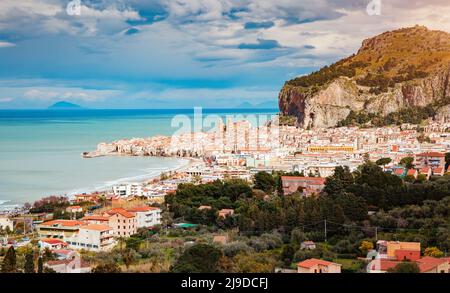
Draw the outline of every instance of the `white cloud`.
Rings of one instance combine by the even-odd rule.
[[[8,103],[14,100],[13,98],[5,97],[4,98],[0,98],[0,103]]]
[[[10,42],[8,42],[0,41],[0,48],[13,47],[15,46],[15,44]]]

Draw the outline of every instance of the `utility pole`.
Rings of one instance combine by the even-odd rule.
[[[378,227],[375,227],[375,236],[377,242],[378,240]]]
[[[325,242],[327,242],[327,222],[325,218],[324,223],[324,230]]]

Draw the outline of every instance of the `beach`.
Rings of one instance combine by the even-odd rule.
[[[0,135],[2,139],[0,146],[0,196],[1,206],[21,204],[34,201],[45,196],[56,195],[72,195],[78,193],[103,190],[115,184],[123,182],[141,182],[157,177],[163,172],[179,169],[187,164],[183,158],[113,156],[84,159],[81,154],[85,151],[95,149],[98,143],[136,137],[150,137],[158,135],[171,135],[178,129],[171,127],[172,118],[178,114],[193,115],[193,110],[82,110],[78,111],[22,110],[0,110]],[[212,110],[217,114],[256,113],[262,110]],[[264,113],[275,113],[276,109]],[[204,114],[209,112],[204,109]]]

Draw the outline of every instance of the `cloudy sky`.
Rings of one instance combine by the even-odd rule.
[[[0,0],[0,108],[42,108],[61,100],[73,102],[92,108],[187,108],[195,106],[212,107],[234,107],[246,102],[253,104],[276,105],[277,95],[285,80],[304,74],[351,54],[358,49],[363,39],[387,30],[419,24],[435,29],[450,31],[450,0],[252,0],[8,0]]]

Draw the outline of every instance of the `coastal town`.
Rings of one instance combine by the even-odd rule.
[[[175,217],[173,209],[181,186],[209,186],[221,182],[241,182],[265,191],[264,201],[274,193],[257,186],[260,174],[280,174],[277,196],[307,198],[318,198],[338,168],[343,167],[350,172],[357,172],[361,165],[375,162],[382,172],[399,178],[403,182],[420,184],[449,176],[450,128],[450,116],[444,116],[438,121],[430,119],[422,125],[405,124],[378,128],[345,127],[309,130],[287,125],[274,125],[274,120],[262,126],[254,127],[247,121],[235,121],[228,119],[224,125],[219,123],[215,131],[183,134],[173,137],[156,137],[145,139],[133,139],[99,144],[95,152],[82,154],[86,158],[93,159],[97,156],[114,155],[149,156],[169,156],[189,158],[191,164],[179,170],[163,173],[159,177],[143,182],[133,182],[117,184],[105,191],[79,194],[69,197],[51,196],[0,216],[1,243],[4,262],[8,260],[10,248],[25,251],[25,262],[39,263],[40,272],[76,273],[97,272],[102,268],[92,255],[106,253],[132,245],[130,240],[139,238],[145,244],[158,234],[159,239],[178,233],[185,235],[196,235],[192,231],[208,225],[189,216]],[[373,241],[363,240],[360,249],[363,253],[351,260],[333,260],[310,252],[324,249],[327,240],[302,239],[298,244],[300,252],[311,257],[285,266],[278,264],[272,267],[269,272],[300,273],[339,273],[348,269],[348,262],[357,262],[360,266],[358,272],[385,273],[406,261],[416,264],[420,272],[450,273],[450,259],[443,248],[427,247],[416,241],[400,241],[393,239],[380,239],[376,236]],[[199,233],[204,242],[217,246],[226,246],[238,239],[240,226],[227,223],[239,216],[239,210],[235,210],[236,204],[221,204],[220,210],[210,204],[198,204],[196,213],[212,213],[212,218],[221,227]],[[182,247],[194,245],[199,240],[193,237],[183,237]],[[121,261],[129,268],[126,255],[121,255]],[[322,219],[317,230],[322,231]],[[327,223],[325,218],[325,236],[327,232]]]

